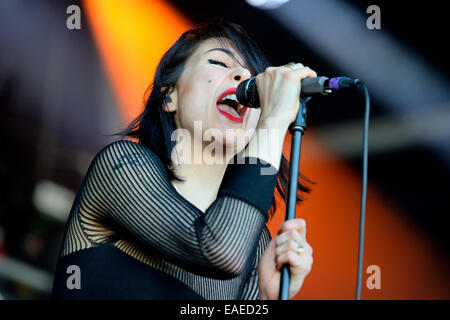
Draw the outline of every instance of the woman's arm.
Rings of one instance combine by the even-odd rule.
[[[268,217],[267,212],[271,202],[264,198],[272,198],[277,176],[260,176],[261,164],[229,165],[216,200],[204,213],[178,194],[168,180],[164,166],[153,152],[147,148],[131,141],[121,140],[108,145],[96,156],[87,174],[82,203],[84,209],[106,217],[116,224],[128,234],[147,246],[149,251],[154,252],[190,271],[217,278],[231,278],[242,273]],[[261,193],[255,194],[258,189]]]
[[[254,259],[250,270],[247,277],[241,294],[239,300],[259,300],[260,298],[259,282],[258,267],[258,263],[266,248],[271,239],[270,233],[266,226],[265,226],[258,241],[258,245],[256,249],[256,254]]]

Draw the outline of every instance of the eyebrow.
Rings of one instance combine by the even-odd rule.
[[[247,67],[241,64],[235,56],[231,50],[224,48],[214,48],[205,52],[205,54],[215,50],[224,52],[225,53],[233,59],[240,65],[245,68],[247,68]]]

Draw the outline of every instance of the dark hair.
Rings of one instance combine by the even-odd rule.
[[[153,83],[147,89],[144,95],[145,110],[128,125],[126,129],[113,135],[121,135],[123,140],[127,137],[137,138],[139,144],[146,146],[160,158],[166,169],[170,180],[184,181],[175,175],[171,155],[175,142],[170,140],[172,133],[176,128],[174,117],[174,112],[164,112],[162,107],[165,92],[161,92],[161,89],[175,85],[183,71],[185,62],[191,55],[202,41],[212,38],[216,38],[220,41],[227,39],[236,50],[244,59],[250,72],[254,75],[261,73],[270,65],[267,59],[256,44],[239,25],[218,18],[217,21],[202,25],[194,29],[189,30],[182,34],[172,47],[164,54],[156,70]],[[287,195],[289,167],[289,161],[282,155],[276,188],[284,201]],[[298,186],[297,201],[302,201],[301,192],[309,193],[311,189],[299,182]],[[277,208],[274,195],[269,213],[271,219]],[[300,174],[300,179],[315,184],[311,180]]]

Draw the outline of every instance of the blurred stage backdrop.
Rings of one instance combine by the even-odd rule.
[[[371,94],[372,102],[369,144],[369,179],[367,200],[362,299],[449,299],[449,230],[446,217],[449,213],[450,149],[450,105],[448,52],[444,49],[446,12],[437,3],[418,6],[378,2],[381,13],[381,29],[367,29],[367,8],[373,1],[327,0],[256,1],[200,1],[88,0],[84,1],[1,0],[0,7],[0,296],[5,299],[45,299],[49,297],[53,273],[67,218],[77,190],[93,157],[101,148],[115,139],[107,135],[117,132],[142,111],[144,91],[151,83],[157,63],[163,54],[185,30],[218,15],[241,24],[258,43],[275,66],[296,60],[327,76],[347,75],[365,80]],[[356,283],[361,182],[362,137],[364,107],[362,92],[357,89],[330,97],[314,97],[308,104],[307,131],[303,141],[300,171],[317,183],[305,202],[297,208],[297,216],[307,220],[307,238],[315,250],[313,268],[296,299],[354,299]],[[379,266],[381,273],[381,288],[369,290],[365,283],[370,274],[365,271],[370,265]],[[81,8],[81,29],[68,29],[66,21],[72,15],[65,12],[71,4]],[[280,201],[279,211],[268,225],[273,235],[284,218],[284,207]],[[287,156],[290,140],[288,136],[285,151]]]

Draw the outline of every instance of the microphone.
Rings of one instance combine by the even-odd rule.
[[[301,97],[306,97],[319,94],[326,95],[339,90],[354,87],[361,81],[358,79],[351,78],[347,77],[336,77],[330,79],[321,75],[320,77],[301,79]],[[240,83],[237,87],[236,92],[236,96],[239,103],[247,107],[254,108],[260,108],[259,97],[255,80],[255,76]]]

